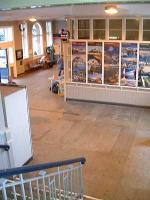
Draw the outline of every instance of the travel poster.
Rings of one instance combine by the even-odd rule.
[[[115,42],[105,42],[104,45],[104,82],[105,84],[114,85],[118,85],[119,81],[119,43]]]
[[[73,42],[72,45],[72,81],[75,82],[86,82],[86,42]]]
[[[136,80],[137,64],[137,44],[135,43],[122,43],[121,54],[121,85],[124,86],[128,86],[135,87],[136,85]]]
[[[89,42],[88,45],[88,82],[90,83],[94,83],[101,84],[102,82],[102,43],[100,42]]]
[[[138,80],[138,86],[141,87],[150,88],[150,44],[146,44],[142,43],[144,44],[140,44],[139,49],[139,65]]]

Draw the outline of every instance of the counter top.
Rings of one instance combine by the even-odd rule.
[[[4,96],[4,97],[9,95],[22,89],[26,87],[25,86],[11,85],[0,85],[0,94],[1,92],[2,96]]]

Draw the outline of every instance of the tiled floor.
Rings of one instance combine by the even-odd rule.
[[[48,78],[50,74],[56,73],[56,70],[52,69],[34,72],[21,77],[17,81],[17,83],[26,84],[28,88],[32,133],[33,147],[34,152],[33,163],[47,162],[73,158],[81,156],[85,156],[87,161],[84,167],[84,186],[86,194],[92,196],[106,200],[150,200],[150,109],[139,108],[115,105],[109,105],[93,103],[70,101],[64,102],[63,98],[51,93],[49,90],[49,83]]]

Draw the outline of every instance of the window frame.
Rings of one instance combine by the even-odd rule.
[[[52,46],[53,44],[53,32],[52,25],[52,21],[46,21],[46,45],[48,46]],[[49,23],[51,23],[51,30],[49,33],[48,24]],[[48,39],[51,38],[51,43],[48,43]]]
[[[144,32],[145,31],[150,32],[150,28],[149,30],[144,29],[144,20],[150,20],[150,17],[145,18],[147,17],[143,17],[142,20],[142,33],[140,34],[142,34],[141,38],[142,38],[141,40],[144,42],[149,42],[150,40],[145,40],[143,39]]]
[[[81,40],[85,40],[83,39],[87,40],[91,38],[90,36],[91,30],[91,22],[90,18],[77,18],[77,25],[76,23],[77,29],[77,39]],[[79,20],[88,20],[89,22],[89,29],[80,29],[78,28],[79,24]],[[89,32],[89,38],[87,39],[88,38],[83,38],[79,39],[79,30],[84,31],[88,30]]]
[[[29,57],[29,47],[28,32],[28,25],[26,22],[22,24],[23,26],[23,30],[25,28],[25,30],[21,31],[22,43],[23,55],[23,59],[28,59]],[[24,26],[25,24],[25,27]]]
[[[113,40],[118,41],[124,40],[123,39],[123,18],[109,18],[108,21],[108,40],[113,41]],[[121,20],[121,29],[114,29],[110,29],[110,20]],[[112,31],[116,30],[114,31],[120,31],[121,30],[121,39],[110,39],[110,30],[114,30]]]
[[[33,57],[35,57],[42,56],[44,52],[43,37],[43,31],[42,26],[39,22],[35,22],[32,26],[32,49]],[[34,49],[33,40],[34,38],[38,38],[39,36],[41,48],[40,49],[40,54],[35,55],[34,53]],[[39,31],[40,33],[36,35],[33,35],[33,27],[37,24],[39,27]]]
[[[6,43],[13,42],[14,38],[13,26],[0,26],[0,29],[11,29],[12,33],[12,35],[11,40],[8,40],[0,41],[0,43]],[[11,36],[7,37],[7,38],[11,38],[9,37]],[[7,34],[8,36],[8,33]]]
[[[135,41],[140,41],[140,37],[141,33],[140,26],[141,22],[140,18],[134,17],[126,17],[125,20],[125,41]],[[137,29],[127,29],[127,20],[137,20],[138,18],[139,22],[139,28]],[[132,31],[138,31],[138,39],[134,39],[134,40],[133,39],[131,40],[127,39],[127,30]]]
[[[105,35],[104,39],[98,39],[100,40],[105,40],[106,38],[106,26],[107,28],[106,18],[93,18],[92,21],[92,33],[93,37],[91,38],[94,40],[98,40],[96,39],[94,39],[94,32],[95,30],[98,31],[105,31],[105,32],[104,36]],[[95,29],[94,27],[94,20],[104,20],[105,22],[105,29]]]

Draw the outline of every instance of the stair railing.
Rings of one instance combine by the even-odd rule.
[[[13,168],[4,170],[0,170],[0,199],[5,200],[21,200],[19,199],[26,200],[54,200],[59,199],[68,200],[83,199],[83,185],[82,168],[86,161],[84,157],[74,159],[42,164]]]

